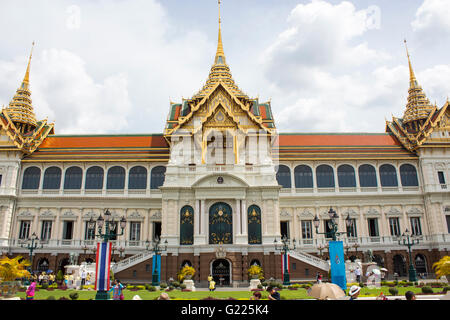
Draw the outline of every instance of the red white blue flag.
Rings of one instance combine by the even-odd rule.
[[[110,242],[102,242],[97,244],[96,267],[96,272],[95,291],[108,291],[110,288],[110,272],[111,250],[112,246]]]

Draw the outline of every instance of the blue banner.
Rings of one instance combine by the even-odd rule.
[[[329,250],[331,269],[331,282],[339,286],[345,291],[347,288],[346,274],[345,269],[344,246],[342,241],[329,241]]]
[[[153,255],[152,264],[152,269],[154,274],[155,272],[155,264],[157,264],[158,278],[158,282],[160,282],[161,276],[161,256],[159,255]]]

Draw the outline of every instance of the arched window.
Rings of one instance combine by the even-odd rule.
[[[402,186],[418,186],[418,180],[416,168],[412,165],[408,164],[404,164],[400,166],[400,173]]]
[[[316,172],[317,186],[319,188],[331,188],[335,187],[334,172],[332,167],[328,165],[321,165],[316,168]]]
[[[381,186],[386,187],[396,187],[398,186],[397,175],[395,167],[389,164],[385,164],[381,166],[379,170],[380,174]]]
[[[22,189],[38,189],[39,187],[41,171],[38,167],[30,167],[26,169],[25,170],[23,176]]]
[[[278,168],[276,175],[276,179],[277,179],[279,185],[280,185],[284,188],[291,188],[291,175],[289,167],[288,167],[284,165],[279,165]]]
[[[75,167],[75,166],[67,169],[65,173],[64,185],[64,189],[81,189],[82,179],[82,169],[79,167]]]
[[[193,237],[194,219],[194,211],[192,207],[190,206],[184,206],[180,211],[180,245],[192,245],[194,241]]]
[[[309,166],[305,165],[300,165],[296,167],[295,167],[294,171],[295,185],[296,188],[313,188],[313,181],[312,170]]]
[[[248,244],[261,244],[262,242],[261,213],[261,209],[256,205],[251,205],[248,209]]]
[[[128,189],[146,189],[147,187],[147,169],[141,166],[136,166],[132,168],[131,168],[129,172],[129,180]]]
[[[44,174],[43,189],[58,189],[60,188],[61,180],[61,169],[57,167],[50,167],[45,170]]]
[[[426,274],[427,272],[426,260],[425,256],[421,254],[417,254],[415,258],[415,264],[416,270],[418,274]]]
[[[358,170],[359,176],[360,187],[377,187],[377,183],[376,172],[375,168],[372,165],[366,164],[360,166]]]
[[[403,277],[406,276],[406,263],[404,257],[401,255],[398,254],[393,257],[394,274],[396,272],[399,277]]]
[[[108,170],[107,177],[107,189],[124,189],[125,181],[125,169],[122,167],[118,166],[114,166]]]
[[[250,266],[256,265],[261,267],[261,264],[259,260],[257,259],[253,259],[250,264]]]
[[[103,183],[104,171],[101,167],[95,166],[94,167],[90,167],[86,172],[85,190],[86,189],[102,189],[103,187]]]
[[[355,172],[353,167],[349,165],[342,165],[338,167],[338,181],[339,187],[356,187]]]
[[[164,184],[165,177],[166,167],[162,166],[156,166],[158,167],[154,167],[151,171],[151,178],[150,185],[151,189],[157,189]]]

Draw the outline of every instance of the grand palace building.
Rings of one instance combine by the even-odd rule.
[[[266,278],[282,279],[282,253],[279,249],[283,235],[291,240],[289,267],[291,279],[312,279],[319,270],[326,274],[329,267],[327,249],[330,207],[339,214],[339,240],[343,241],[347,259],[362,258],[365,251],[372,250],[376,262],[388,269],[388,276],[406,277],[409,260],[408,249],[397,240],[407,230],[420,241],[412,247],[412,259],[418,273],[431,276],[433,263],[450,252],[450,116],[449,100],[442,107],[431,104],[415,76],[408,53],[410,73],[409,92],[403,115],[393,117],[379,133],[278,133],[271,103],[248,97],[233,80],[224,52],[219,24],[218,47],[208,79],[202,88],[189,99],[170,104],[164,132],[156,134],[90,135],[57,135],[53,124],[35,118],[30,91],[30,57],[24,78],[8,106],[0,112],[0,249],[4,255],[30,257],[25,241],[35,234],[41,245],[34,252],[32,270],[63,270],[71,255],[77,262],[95,262],[95,230],[88,227],[88,220],[95,220],[108,209],[117,223],[124,216],[126,220],[124,234],[112,239],[116,278],[132,282],[149,282],[152,275],[152,240],[158,237],[168,246],[161,254],[161,280],[175,279],[181,267],[188,263],[196,269],[195,283],[205,283],[209,274],[221,278],[224,285],[248,285],[247,268],[256,263],[262,267]],[[313,223],[316,216],[320,221],[318,233]]]

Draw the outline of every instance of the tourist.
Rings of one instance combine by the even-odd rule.
[[[26,292],[26,300],[34,300],[35,291],[36,287],[36,283],[34,280],[27,289]]]
[[[90,285],[90,281],[91,277],[90,273],[87,273],[86,280],[86,284],[89,285]]]
[[[115,300],[124,300],[123,291],[124,286],[121,284],[120,280],[116,279],[114,282],[114,284],[109,291],[109,292],[113,291],[113,295],[112,299]]]
[[[70,275],[66,274],[64,276],[64,281],[66,288],[68,286],[69,276]]]
[[[215,291],[216,288],[215,285],[216,284],[214,280],[211,280],[209,283],[209,291]]]
[[[53,273],[50,273],[48,277],[49,283],[49,285],[52,285],[55,280],[55,277]]]
[[[405,294],[406,301],[407,300],[416,300],[416,296],[415,296],[414,292],[410,291],[407,291]]]
[[[268,299],[271,300],[281,300],[281,296],[280,296],[279,292],[276,291],[274,287],[270,286],[267,289],[267,290],[269,293]]]
[[[158,296],[157,300],[170,300],[170,298],[167,293],[161,293],[159,297]]]
[[[43,278],[43,283],[48,284],[49,280],[49,277],[47,273],[44,273]]]
[[[356,300],[360,293],[361,287],[354,285],[352,286],[351,287],[349,291],[350,299],[351,300]]]
[[[359,283],[361,282],[361,269],[358,267],[357,267],[354,272],[356,278],[356,282]]]
[[[260,300],[262,295],[261,294],[259,291],[254,291],[252,297],[251,296],[250,300]]]
[[[316,278],[316,282],[319,284],[323,283],[322,282],[322,274],[319,272],[317,272]]]
[[[41,275],[40,273],[38,277],[39,285],[42,285],[43,279],[43,274],[45,273],[41,273]]]
[[[82,269],[81,274],[81,284],[83,287],[86,283],[86,270],[84,269]]]

